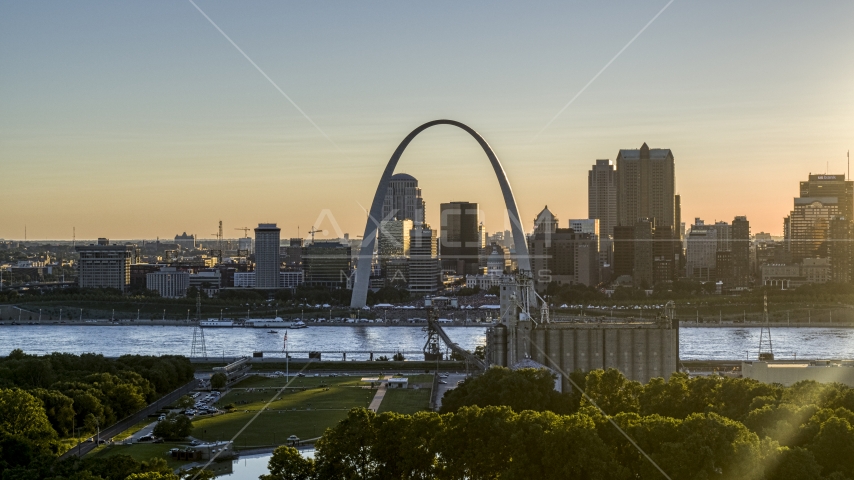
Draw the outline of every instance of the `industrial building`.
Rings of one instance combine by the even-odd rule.
[[[536,310],[537,301],[534,297],[531,282],[507,281],[501,285],[501,322],[487,331],[487,360],[489,364],[511,367],[526,359],[530,359],[551,369],[567,374],[577,370],[585,371],[613,368],[618,369],[629,379],[645,383],[656,377],[666,378],[678,371],[679,357],[679,332],[678,321],[666,318],[648,322],[584,322],[556,321],[550,318],[547,310],[540,313],[537,320],[530,312]],[[564,379],[563,389],[569,388],[568,380]]]

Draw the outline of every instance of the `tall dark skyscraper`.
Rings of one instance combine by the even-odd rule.
[[[617,207],[618,225],[632,226],[642,219],[654,219],[656,225],[675,227],[675,176],[674,157],[670,149],[651,149],[644,143],[639,150],[620,150],[616,159],[618,184],[617,195]]]
[[[462,202],[441,203],[440,210],[441,221],[440,256],[443,270],[454,272],[459,275],[478,274],[480,240],[478,230],[479,223],[477,203]]]
[[[389,182],[387,193],[383,205],[383,218],[377,220],[412,220],[417,225],[424,222],[425,216],[425,206],[421,194],[417,179],[405,173],[399,173],[392,176]]]
[[[588,219],[599,219],[599,233],[602,238],[613,235],[613,227],[617,225],[617,174],[612,161],[600,158],[588,173]]]
[[[732,222],[731,231],[731,252],[733,273],[732,278],[735,286],[748,286],[750,277],[750,225],[746,216],[736,216]]]
[[[255,284],[256,288],[279,288],[280,284],[280,267],[281,263],[280,248],[280,230],[275,223],[261,223],[255,230]]]

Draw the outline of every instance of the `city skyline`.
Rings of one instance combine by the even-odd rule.
[[[197,4],[320,128],[315,128],[189,3],[134,5],[53,5],[8,4],[0,8],[0,58],[8,67],[0,79],[0,172],[5,180],[0,201],[13,207],[0,210],[0,239],[32,239],[70,239],[74,227],[78,238],[168,238],[185,231],[206,239],[221,219],[228,230],[276,221],[284,238],[305,234],[327,210],[351,237],[360,236],[374,187],[399,140],[414,127],[437,117],[468,123],[490,143],[507,171],[526,230],[545,204],[563,219],[587,216],[587,172],[597,159],[616,161],[618,151],[646,144],[672,150],[676,161],[676,191],[682,198],[682,219],[728,220],[745,214],[753,231],[780,235],[799,183],[811,173],[847,174],[846,153],[854,139],[851,45],[854,34],[843,22],[854,13],[852,4],[814,6],[776,3],[697,5],[678,1],[598,6],[548,4],[534,10],[511,4],[323,8],[319,6]],[[480,203],[488,232],[504,230],[502,197],[476,144],[464,134],[442,126],[416,139],[396,170],[418,178],[427,207],[427,222],[438,225],[438,204],[462,200]],[[568,109],[549,122],[578,93]],[[421,15],[416,26],[404,20]]]

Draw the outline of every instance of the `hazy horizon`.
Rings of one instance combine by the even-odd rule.
[[[854,32],[847,21],[854,16],[854,3],[738,2],[691,3],[683,0],[651,2],[518,4],[514,3],[349,4],[230,3],[204,0],[195,2],[307,116],[302,115],[189,1],[132,3],[3,3],[0,7],[0,163],[0,238],[31,240],[82,238],[170,238],[184,232],[208,239],[222,219],[226,238],[243,236],[233,229],[275,221],[286,238],[302,235],[329,211],[350,238],[359,237],[382,170],[399,142],[417,125],[439,118],[458,120],[474,128],[492,145],[509,176],[526,230],[546,204],[565,227],[569,218],[587,218],[587,173],[597,158],[615,160],[618,149],[671,148],[675,157],[677,193],[682,195],[682,220],[689,225],[699,216],[708,223],[746,214],[753,231],[780,235],[800,182],[811,173],[847,173],[846,153],[854,142]],[[488,232],[505,230],[500,190],[484,153],[466,133],[442,126],[423,133],[410,145],[397,170],[417,177],[426,203],[428,223],[438,224],[439,203],[458,200],[480,203]],[[626,48],[627,43],[660,12],[655,21]],[[328,238],[339,234],[324,220]],[[549,123],[583,89],[572,104]]]

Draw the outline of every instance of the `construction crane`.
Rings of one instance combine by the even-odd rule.
[[[211,249],[211,254],[217,257],[220,262],[222,261],[223,251],[223,232],[222,221],[220,220],[218,224],[218,232],[211,235],[215,235],[217,239],[217,249]]]
[[[325,231],[321,230],[317,230],[313,225],[311,229],[308,233],[310,233],[312,237],[312,244],[314,244],[315,240],[315,233],[322,233]]]
[[[244,238],[249,238],[248,233],[252,229],[248,227],[242,227],[238,228],[235,228],[235,230],[239,230],[244,231]]]

